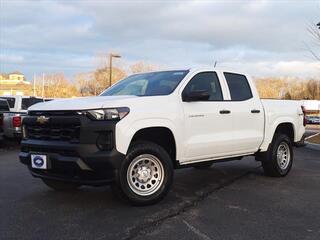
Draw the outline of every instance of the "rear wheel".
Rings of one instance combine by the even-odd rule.
[[[148,142],[142,142],[133,145],[130,149],[119,171],[116,182],[112,187],[116,195],[134,205],[148,205],[153,204],[161,200],[167,193],[171,185],[173,178],[173,168],[171,159],[168,153],[160,146],[156,144]]]
[[[43,182],[49,187],[57,191],[70,191],[75,190],[81,186],[79,185],[74,183],[70,183],[59,181],[57,181],[49,179],[42,179]]]
[[[283,134],[276,134],[267,153],[265,159],[262,159],[262,164],[265,174],[270,176],[277,177],[282,177],[287,175],[290,171],[292,167],[293,161],[293,153],[292,144],[288,136],[287,136]]]

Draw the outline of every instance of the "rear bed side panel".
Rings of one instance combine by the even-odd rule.
[[[302,112],[299,101],[272,100],[261,100],[264,106],[265,112],[265,137],[263,142],[260,148],[261,151],[267,151],[268,147],[271,142],[275,132],[278,126],[283,123],[288,123],[292,124],[294,132],[293,131],[294,138],[294,142],[300,141],[303,136],[305,129],[303,126],[303,117]]]

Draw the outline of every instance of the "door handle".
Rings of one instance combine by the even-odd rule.
[[[260,110],[256,109],[254,109],[250,111],[252,112],[250,113],[260,113]]]
[[[220,110],[219,113],[222,114],[230,114],[232,112],[229,110]]]

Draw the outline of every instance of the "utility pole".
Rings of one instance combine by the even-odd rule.
[[[36,75],[34,72],[33,79],[33,96],[36,97],[36,88],[35,90],[36,86]]]
[[[42,77],[42,98],[44,98],[44,87],[45,79],[45,75],[43,72]]]
[[[112,58],[121,58],[121,56],[117,54],[114,54],[110,53],[109,56],[109,87],[111,87],[112,83]]]

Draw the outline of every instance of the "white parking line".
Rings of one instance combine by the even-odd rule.
[[[318,135],[320,135],[320,131],[319,133],[317,133],[313,135],[306,137],[305,140],[309,139]]]

